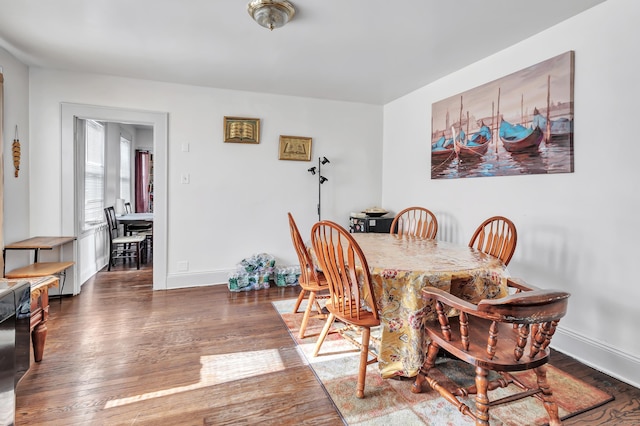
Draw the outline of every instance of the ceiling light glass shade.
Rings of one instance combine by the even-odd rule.
[[[295,15],[295,10],[292,4],[287,1],[267,0],[254,0],[249,3],[247,8],[248,12],[257,23],[262,26],[271,30],[284,26]]]

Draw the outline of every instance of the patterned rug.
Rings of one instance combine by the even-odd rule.
[[[291,313],[296,300],[292,299],[272,302],[285,323],[303,358],[313,370],[347,425],[472,425],[473,421],[468,417],[461,415],[454,406],[439,395],[436,391],[426,390],[419,394],[411,393],[412,379],[405,378],[393,379],[382,379],[375,364],[368,365],[365,389],[365,399],[358,399],[355,395],[355,387],[359,362],[358,349],[336,333],[328,335],[317,358],[312,356],[313,350],[324,321],[319,319],[310,319],[305,340],[297,337],[305,305],[304,301],[298,314]],[[613,397],[549,365],[547,377],[553,389],[561,418],[568,418],[611,401]],[[491,425],[543,425],[547,423],[547,414],[539,400],[532,397],[490,409]],[[452,380],[465,386],[473,384],[474,368],[463,362],[449,358],[440,358],[436,364],[439,383],[445,386]],[[492,398],[505,396],[519,391],[513,384],[506,388],[493,391]],[[517,377],[526,384],[535,382],[535,375],[529,372],[517,373]],[[465,402],[475,410],[474,397],[470,396]],[[340,323],[333,324],[339,327]]]

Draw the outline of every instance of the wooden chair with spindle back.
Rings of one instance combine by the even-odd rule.
[[[423,298],[435,301],[438,320],[425,324],[425,334],[430,340],[423,365],[412,388],[413,393],[421,393],[425,381],[449,402],[456,406],[459,412],[474,419],[477,425],[489,426],[489,408],[496,405],[509,403],[530,396],[540,397],[549,416],[549,425],[561,424],[552,391],[546,377],[546,365],[549,360],[550,351],[549,344],[559,321],[566,314],[569,294],[563,291],[537,289],[517,279],[507,279],[508,286],[516,288],[517,292],[506,297],[497,299],[485,299],[474,305],[447,292],[431,287],[423,288]],[[475,385],[467,388],[458,388],[453,391],[446,389],[431,374],[440,348],[475,367]],[[513,383],[524,391],[504,398],[490,400],[488,392]],[[536,387],[531,390],[509,372],[534,370],[537,381]],[[475,394],[476,412],[457,398]],[[497,380],[488,381],[489,371],[496,371],[501,375]],[[449,308],[458,309],[459,316],[448,317]]]
[[[475,248],[485,253],[498,258],[506,265],[508,265],[515,251],[517,240],[517,234],[516,227],[510,219],[502,216],[495,216],[485,220],[475,231],[469,243],[469,247]]]
[[[331,221],[322,221],[313,225],[311,233],[311,239],[315,255],[324,273],[329,285],[330,298],[326,303],[326,307],[329,313],[327,320],[315,347],[314,356],[318,355],[321,346],[336,318],[345,324],[361,329],[360,358],[356,394],[357,398],[363,398],[364,394],[366,371],[368,365],[378,361],[376,356],[369,360],[369,348],[371,328],[380,325],[380,320],[368,265],[365,257],[360,247],[346,229]],[[361,273],[361,279],[360,283],[358,278]]]
[[[300,339],[305,338],[305,334],[309,319],[311,318],[311,311],[315,305],[317,313],[316,317],[326,318],[326,315],[322,313],[318,300],[329,298],[328,288],[328,284],[322,272],[317,271],[307,247],[302,238],[292,215],[288,213],[291,238],[299,261],[301,274],[298,280],[301,289],[293,311],[297,313],[301,303],[307,293],[308,295],[307,304],[298,335]]]
[[[436,236],[438,228],[438,223],[435,215],[427,209],[422,207],[410,207],[401,211],[395,216],[390,229],[390,234],[409,235],[433,240]]]

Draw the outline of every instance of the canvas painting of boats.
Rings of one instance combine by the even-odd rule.
[[[509,75],[434,103],[432,107],[431,178],[436,179],[534,174],[570,173],[574,171],[574,135],[573,88],[575,52],[569,51]]]

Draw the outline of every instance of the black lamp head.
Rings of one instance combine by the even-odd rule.
[[[319,178],[320,184],[322,184],[326,182],[327,181],[329,180],[323,176],[320,176]]]
[[[316,173],[316,167],[312,167],[308,169],[308,173],[309,172],[313,175],[317,174]]]
[[[322,157],[321,162],[323,165],[331,162],[325,157]]]

